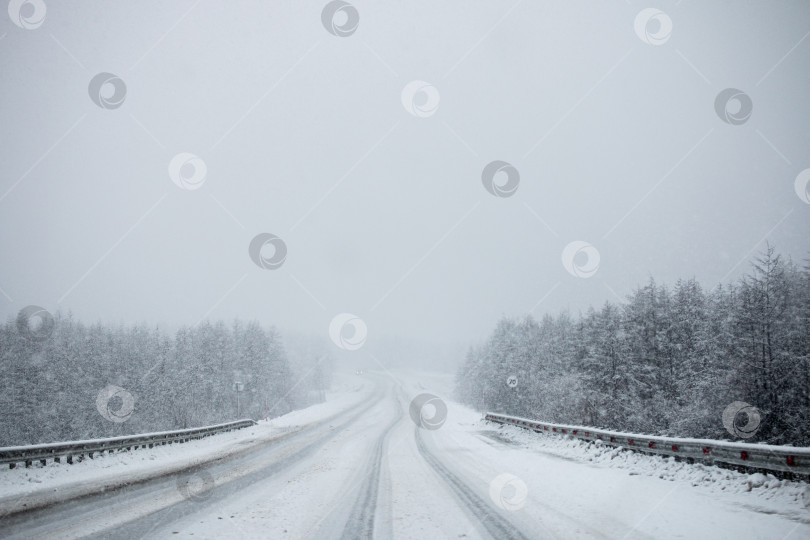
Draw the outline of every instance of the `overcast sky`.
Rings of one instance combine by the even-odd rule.
[[[795,190],[796,175],[810,167],[810,3],[796,2],[600,1],[583,2],[355,1],[335,13],[329,33],[322,14],[327,1],[45,2],[47,11],[23,4],[22,19],[0,16],[0,313],[5,319],[30,304],[74,313],[78,319],[192,325],[203,319],[253,318],[289,331],[327,335],[329,323],[338,313],[351,312],[366,321],[370,342],[382,336],[460,342],[482,339],[500,316],[576,311],[618,300],[651,276],[664,283],[694,276],[706,287],[739,279],[766,241],[799,262],[810,253],[810,207]],[[247,248],[260,232],[277,235],[288,249],[282,264],[268,247],[262,252],[272,268],[259,268]],[[171,179],[168,164],[180,153],[197,155],[198,178],[191,163],[180,169],[188,190]],[[493,161],[505,161],[518,184],[503,184],[507,172],[500,172],[490,193],[481,173]],[[728,87],[744,93],[723,108],[730,121],[720,119],[715,98]],[[91,80],[101,72],[120,78],[119,89],[97,83],[94,98]],[[566,269],[562,253],[572,241],[579,252]]]

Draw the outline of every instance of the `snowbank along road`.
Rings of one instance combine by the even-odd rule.
[[[590,456],[580,443],[533,434],[522,434],[481,422],[479,414],[449,401],[447,377],[432,375],[368,374],[352,379],[346,392],[330,394],[328,401],[307,411],[298,411],[250,429],[172,448],[129,453],[122,462],[111,456],[74,465],[58,464],[41,469],[2,471],[0,494],[0,538],[177,538],[501,538],[810,538],[810,512],[801,500],[798,484],[781,482],[770,491],[737,489],[747,476],[726,470],[707,487],[695,481],[695,467],[678,463],[677,468],[691,468],[691,474],[655,474],[656,470],[672,471],[674,462],[646,456],[629,468],[614,467]],[[441,403],[426,403],[413,414],[413,399],[423,394],[439,395]]]

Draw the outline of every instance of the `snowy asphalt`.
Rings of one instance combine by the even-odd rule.
[[[0,520],[0,538],[336,538],[652,538],[675,537],[748,538],[800,538],[809,529],[805,521],[748,511],[733,500],[717,501],[688,486],[594,466],[538,452],[490,436],[476,424],[477,414],[448,401],[448,423],[437,430],[417,428],[407,412],[412,397],[430,388],[412,379],[371,373],[363,377],[362,398],[328,413],[285,435],[257,442],[193,467],[24,512],[18,512]],[[492,495],[493,479],[504,473],[515,473],[529,488],[524,500],[518,500],[514,491],[508,491],[502,500]],[[519,508],[504,508],[503,500],[521,503]]]

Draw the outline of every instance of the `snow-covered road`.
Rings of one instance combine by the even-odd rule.
[[[149,478],[117,487],[110,479],[138,468],[131,463],[110,467],[99,477],[88,476],[88,486],[110,486],[103,491],[26,512],[13,513],[0,521],[1,538],[164,538],[184,536],[199,538],[746,538],[810,538],[810,512],[798,501],[704,488],[676,478],[668,479],[588,462],[585,457],[523,442],[479,421],[481,415],[447,400],[447,381],[438,377],[367,373],[354,391],[310,410],[291,413],[250,434],[214,437],[174,448],[159,460],[163,464],[179,460],[199,464],[189,470],[152,470]],[[418,429],[407,411],[411,399],[424,391],[440,395],[448,406],[447,422],[437,430]],[[24,493],[32,506],[50,485],[59,493],[72,493],[72,484],[55,484],[55,476],[40,480],[38,493]],[[0,490],[0,505],[23,492],[13,486]],[[283,434],[284,425],[298,427]],[[206,452],[211,460],[198,459]]]

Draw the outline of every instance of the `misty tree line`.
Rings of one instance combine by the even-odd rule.
[[[292,354],[285,350],[279,335],[274,329],[264,329],[256,322],[204,322],[194,327],[180,329],[172,336],[161,330],[144,325],[111,327],[100,324],[86,325],[58,312],[53,319],[53,332],[43,341],[28,339],[19,329],[16,319],[9,319],[0,329],[0,446],[116,436],[137,433],[188,428],[247,418],[275,417],[323,398],[323,390],[329,386],[331,362],[317,348],[303,342],[294,344]],[[122,388],[108,400],[98,394],[109,385]],[[242,383],[237,414],[236,382]],[[104,402],[100,412],[97,402]]]
[[[606,303],[600,310],[591,309],[575,318],[565,312],[555,317],[546,315],[539,322],[530,316],[520,320],[503,318],[485,343],[470,349],[456,377],[456,395],[461,401],[473,407],[547,421],[650,434],[702,438],[735,439],[722,425],[723,410],[735,400],[748,403],[760,410],[760,425],[749,441],[810,446],[810,265],[802,268],[780,256],[770,246],[756,260],[748,274],[737,283],[705,291],[694,279],[680,280],[671,288],[651,280],[628,296],[627,304]],[[517,376],[517,387],[506,385],[509,375]],[[747,414],[737,420],[747,422]]]

